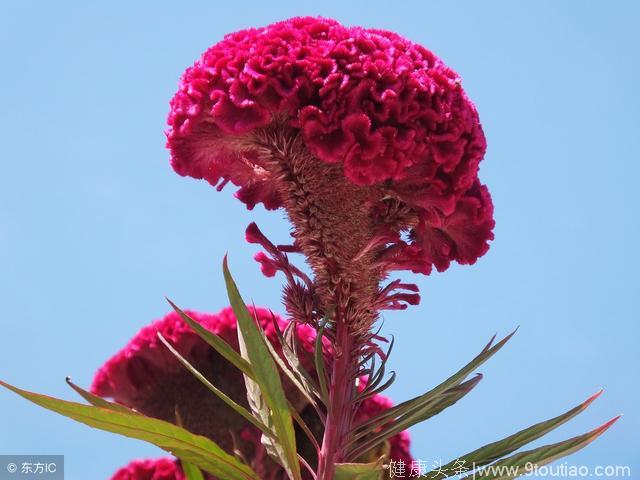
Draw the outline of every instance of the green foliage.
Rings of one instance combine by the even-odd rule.
[[[180,317],[206,342],[213,348],[224,358],[246,375],[253,377],[253,372],[249,362],[240,356],[225,340],[202,326],[174,304],[171,300],[167,299],[168,302]]]
[[[230,407],[249,422],[266,434],[271,435],[272,433],[260,420],[256,418],[247,410],[225,394],[210,382],[178,352],[170,344],[159,332],[158,337],[176,358],[200,381],[212,392],[221,399],[224,403]]]
[[[502,440],[494,442],[464,455],[432,472],[426,473],[425,478],[434,479],[440,479],[447,478],[447,472],[453,472],[456,464],[473,465],[476,467],[482,467],[515,451],[521,447],[539,438],[563,424],[585,410],[602,392],[602,390],[582,403],[562,414],[549,420],[541,422],[520,431]]]
[[[589,432],[564,441],[544,446],[534,449],[516,454],[494,463],[491,470],[488,475],[474,476],[475,480],[509,480],[528,473],[527,467],[533,465],[539,467],[576,452],[589,444],[603,433],[621,417],[618,416],[609,421],[597,428]],[[513,474],[507,473],[509,470],[514,471],[514,466],[519,474]]]
[[[181,461],[181,466],[185,475],[186,480],[205,480],[204,476],[199,468],[185,461]]]
[[[95,406],[101,407],[130,414],[139,414],[134,411],[123,405],[118,404],[107,401],[100,397],[88,391],[83,389],[72,382],[70,377],[66,377],[66,381],[68,385],[89,403]]]
[[[503,347],[506,343],[515,333],[515,331],[493,346],[494,337],[474,359],[453,375],[436,387],[424,394],[399,404],[356,427],[352,441],[351,458],[357,458],[372,449],[378,446],[392,436],[439,413],[446,408],[454,404],[472,390],[482,378],[481,374],[463,383],[466,377]]]
[[[225,452],[213,441],[205,437],[193,434],[182,428],[171,423],[137,414],[120,411],[113,407],[107,408],[81,404],[26,391],[0,381],[1,385],[35,404],[90,426],[151,443],[196,466],[218,477],[233,480],[259,480],[254,471],[238,459]]]
[[[300,464],[297,457],[295,433],[288,401],[285,394],[277,367],[266,345],[267,341],[263,332],[259,329],[247,308],[228,269],[226,257],[223,263],[223,270],[228,296],[238,324],[238,335],[242,357],[249,362],[254,374],[254,378],[245,377],[250,404],[255,408],[260,419],[270,421],[278,442],[274,444],[283,466],[293,480],[301,480]]]
[[[335,464],[335,475],[334,480],[380,480],[383,476],[383,469],[380,463],[353,463]]]
[[[244,373],[249,409],[235,402],[206,378],[159,333],[158,337],[183,366],[228,406],[263,433],[262,441],[268,451],[285,470],[291,480],[301,480],[301,462],[298,455],[294,427],[294,420],[317,450],[321,449],[314,436],[287,398],[282,384],[281,375],[289,381],[316,410],[322,422],[328,405],[329,391],[323,348],[323,335],[326,322],[318,329],[313,356],[317,380],[301,365],[293,323],[281,333],[275,324],[281,352],[267,340],[263,330],[248,310],[231,276],[225,259],[223,270],[229,298],[237,320],[240,353],[236,352],[225,340],[206,329],[170,301],[171,306],[195,332],[233,366]],[[223,451],[213,440],[189,432],[178,425],[145,416],[122,405],[110,402],[83,389],[67,379],[67,383],[91,405],[85,405],[29,392],[0,381],[1,385],[38,405],[93,427],[149,442],[162,448],[179,458],[188,480],[204,480],[203,471],[226,480],[259,480],[257,474],[239,458]],[[541,466],[585,447],[613,424],[617,417],[592,431],[567,440],[518,453],[513,453],[562,425],[586,409],[603,392],[599,392],[563,414],[523,429],[512,435],[463,455],[436,470],[423,474],[422,479],[441,480],[457,475],[456,465],[473,466],[477,480],[507,480],[529,473],[525,466]],[[481,374],[472,375],[476,369],[501,349],[514,333],[495,343],[493,338],[478,355],[457,372],[432,389],[355,426],[348,447],[348,461],[361,458],[400,432],[434,416],[466,396],[483,379]],[[384,390],[394,379],[393,373],[385,380],[386,354],[380,367],[376,367],[375,353],[360,360],[363,373],[369,376],[367,384],[359,394],[358,402]],[[335,466],[334,480],[379,480],[385,477],[382,458],[378,463],[342,463]]]

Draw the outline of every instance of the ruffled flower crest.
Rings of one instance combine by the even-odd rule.
[[[173,168],[180,174],[203,179],[221,188],[230,181],[239,187],[236,196],[251,208],[261,202],[269,209],[284,208],[293,224],[294,244],[287,250],[304,253],[314,273],[313,286],[317,314],[322,317],[337,307],[357,331],[366,331],[378,316],[372,305],[400,305],[380,298],[380,282],[392,271],[405,269],[427,274],[435,267],[444,271],[453,260],[463,264],[473,263],[488,250],[488,241],[493,238],[493,209],[489,193],[476,176],[486,145],[476,110],[463,91],[459,76],[430,51],[391,32],[356,27],[348,28],[331,19],[304,17],[231,34],[212,47],[183,75],[179,90],[171,102],[168,136]],[[273,259],[261,254],[259,258],[266,273],[273,273]]]

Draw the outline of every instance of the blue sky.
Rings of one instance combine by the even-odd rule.
[[[169,102],[182,71],[225,33],[302,14],[331,16],[347,24],[390,29],[430,48],[463,76],[465,88],[478,107],[490,146],[480,174],[492,191],[496,210],[496,238],[489,253],[473,267],[457,267],[429,277],[405,276],[421,285],[423,304],[407,311],[385,315],[385,332],[397,338],[392,363],[399,375],[389,394],[398,401],[425,391],[466,363],[496,331],[504,335],[520,324],[520,331],[508,346],[480,369],[486,377],[468,398],[412,431],[415,456],[429,462],[448,459],[568,409],[604,386],[607,392],[584,414],[547,437],[550,442],[584,432],[622,412],[625,417],[599,441],[567,460],[569,465],[629,465],[640,475],[640,446],[638,322],[640,218],[638,196],[640,121],[638,4],[631,2],[374,2],[152,2],[3,2],[0,8],[0,49],[2,53],[0,136],[0,297],[3,303],[0,378],[30,389],[71,398],[64,376],[88,386],[95,370],[142,326],[167,312],[164,294],[186,307],[214,312],[226,305],[219,263],[226,250],[244,296],[278,311],[280,281],[263,278],[251,257],[256,250],[243,242],[244,227],[253,219],[276,241],[285,241],[289,229],[280,212],[248,211],[226,190],[220,194],[204,183],[178,177],[169,167],[163,132]],[[0,392],[0,453],[64,453],[68,480],[103,479],[133,458],[158,454],[155,448],[82,426],[31,405],[6,392]]]

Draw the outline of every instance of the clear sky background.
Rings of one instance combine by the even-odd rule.
[[[640,477],[638,312],[640,223],[638,194],[640,121],[638,4],[634,2],[531,1],[519,2],[341,1],[315,2],[35,2],[2,2],[0,9],[0,297],[1,303],[0,378],[27,388],[73,399],[63,380],[67,374],[87,387],[95,370],[142,326],[167,312],[164,294],[185,307],[215,312],[227,304],[219,265],[226,250],[244,296],[279,311],[280,279],[264,279],[252,258],[256,248],[243,242],[244,227],[254,219],[273,240],[286,241],[288,227],[281,212],[248,211],[226,190],[220,194],[206,184],[174,175],[169,165],[163,134],[168,105],[182,71],[225,33],[298,15],[325,15],[347,24],[390,29],[430,48],[463,76],[465,88],[477,106],[490,144],[480,174],[494,196],[497,225],[491,251],[473,267],[457,267],[429,277],[403,276],[421,285],[423,304],[402,313],[385,314],[385,332],[397,336],[392,364],[399,376],[389,393],[398,401],[426,391],[472,358],[495,331],[504,335],[520,324],[520,331],[505,349],[480,369],[486,378],[467,398],[434,419],[412,429],[414,455],[426,461],[446,460],[565,411],[604,386],[606,394],[588,411],[544,439],[552,442],[584,432],[622,412],[623,420],[590,447],[566,461],[571,465],[630,465]],[[65,454],[68,480],[103,479],[133,458],[160,455],[154,447],[85,427],[40,409],[5,391],[0,392],[0,453]]]

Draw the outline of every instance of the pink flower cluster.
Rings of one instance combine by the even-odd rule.
[[[460,77],[429,50],[389,31],[343,26],[330,18],[294,18],[264,27],[235,32],[208,50],[183,76],[179,88],[170,105],[168,140],[174,168],[178,174],[204,179],[222,188],[229,180],[240,187],[237,196],[251,208],[260,201],[270,210],[286,205],[277,182],[255,152],[237,148],[233,141],[255,130],[283,123],[301,135],[308,150],[324,163],[341,165],[347,181],[370,189],[372,213],[385,222],[391,209],[405,212],[390,229],[396,236],[388,240],[393,246],[384,257],[389,269],[407,269],[428,274],[433,266],[444,271],[453,260],[463,264],[473,263],[488,250],[487,242],[493,238],[493,209],[488,190],[478,181],[478,167],[487,147],[476,109],[462,89]]]

